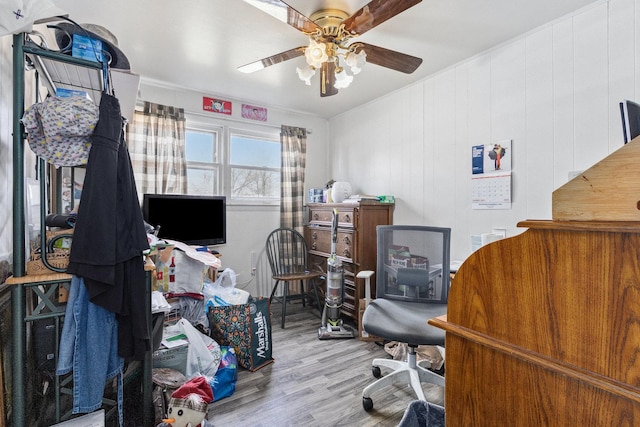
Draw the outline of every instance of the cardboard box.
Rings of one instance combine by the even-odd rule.
[[[413,268],[420,269],[429,270],[429,262],[428,258],[419,256],[414,256],[411,261],[412,267]]]
[[[73,235],[73,228],[53,231],[46,231],[46,236],[47,242],[56,237],[63,236],[54,241],[54,251],[47,254],[47,260],[49,264],[55,268],[66,269],[69,263],[70,251],[72,241],[72,237],[66,235]],[[55,272],[43,264],[41,250],[31,252],[30,260],[26,264],[26,275],[35,275],[50,274]]]
[[[152,356],[153,368],[169,368],[174,369],[185,375],[186,373],[187,358],[188,352],[188,344],[186,344],[171,348],[161,348],[154,352]]]
[[[395,257],[401,256],[406,257],[410,257],[410,252],[408,247],[407,246],[397,245],[390,245],[388,248],[388,260],[390,261]]]
[[[410,256],[395,255],[397,256],[391,256],[391,266],[395,268],[411,268],[412,264],[412,260]]]
[[[31,260],[27,262],[26,269],[26,275],[35,275],[50,274],[55,271],[51,270],[44,264],[40,253],[32,253]],[[50,265],[56,268],[66,269],[69,263],[69,252],[54,252],[47,254],[47,260]]]

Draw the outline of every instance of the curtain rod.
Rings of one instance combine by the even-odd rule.
[[[230,117],[215,117],[215,120],[225,121],[239,123],[247,123],[254,124],[260,126],[270,127],[272,128],[281,129],[281,126],[267,123],[259,122],[255,123]],[[185,110],[185,114],[189,115],[193,115],[201,117],[206,117],[212,120],[212,116],[210,114],[199,112],[194,112]],[[143,108],[144,101],[136,101],[136,107]],[[309,135],[313,133],[311,129],[305,129]]]

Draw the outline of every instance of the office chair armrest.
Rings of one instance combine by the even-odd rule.
[[[371,287],[370,280],[371,276],[376,272],[369,270],[364,270],[359,272],[356,276],[357,278],[361,278],[365,279],[365,301],[366,305],[368,305],[371,299]]]

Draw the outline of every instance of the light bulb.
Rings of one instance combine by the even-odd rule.
[[[335,75],[336,79],[334,86],[334,87],[338,89],[347,88],[351,83],[353,79],[353,76],[347,74],[345,70],[341,68],[337,68],[336,71]]]
[[[308,46],[305,50],[305,57],[308,65],[315,68],[320,68],[323,63],[327,61],[328,57],[326,50],[326,45],[323,43],[319,43],[314,40],[310,38],[310,42]]]
[[[303,68],[297,67],[297,72],[298,76],[301,80],[305,82],[306,85],[311,85],[311,78],[315,75],[315,71],[316,72],[314,68],[310,66],[307,66]]]
[[[351,71],[354,75],[359,73],[362,69],[366,63],[366,55],[365,51],[361,49],[359,53],[351,52],[351,51],[346,55],[345,59],[345,63],[349,66]]]

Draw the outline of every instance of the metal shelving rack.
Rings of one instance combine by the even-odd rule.
[[[13,239],[13,276],[8,279],[6,283],[11,285],[13,349],[12,384],[12,397],[11,401],[13,426],[24,427],[26,423],[26,410],[25,381],[27,377],[26,324],[37,319],[55,318],[56,330],[56,356],[59,337],[57,332],[64,316],[65,307],[56,303],[56,289],[69,286],[71,275],[64,273],[55,273],[39,276],[26,276],[25,259],[25,186],[24,145],[26,136],[20,120],[25,110],[24,90],[25,86],[25,61],[29,61],[35,68],[50,93],[55,93],[55,88],[81,89],[89,93],[95,102],[99,102],[103,90],[105,73],[100,63],[85,60],[27,43],[27,34],[15,34],[13,38]],[[143,419],[145,427],[153,424],[153,410],[151,396],[151,386],[152,351],[148,351],[143,362]],[[68,386],[56,376],[54,388],[56,392],[55,406],[56,422],[61,420],[60,396],[61,390]],[[151,318],[151,297],[150,280],[148,280],[146,304]],[[27,305],[27,295],[36,297],[38,304],[28,310]],[[45,181],[41,179],[39,184],[46,185]]]

